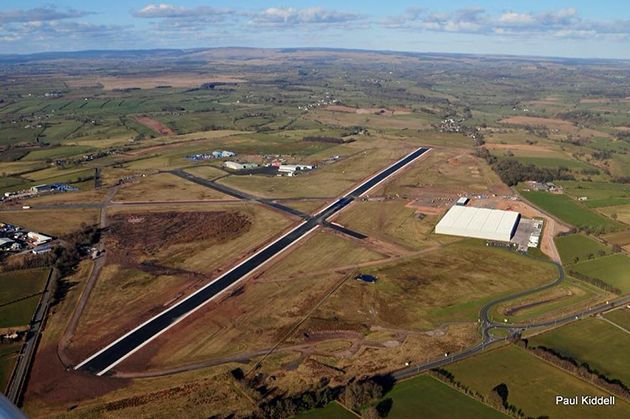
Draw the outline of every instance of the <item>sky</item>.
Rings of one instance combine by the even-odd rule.
[[[277,0],[195,0],[171,1],[109,0],[105,1],[75,0],[38,1],[34,0],[0,0],[0,54],[103,49],[198,48],[235,46],[248,47],[320,47],[402,51],[524,55],[591,58],[613,58],[630,59],[630,0],[477,0],[423,1],[401,0]]]

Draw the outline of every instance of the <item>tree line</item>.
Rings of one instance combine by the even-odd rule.
[[[542,359],[552,364],[570,372],[620,397],[626,399],[630,399],[630,391],[626,385],[621,381],[617,379],[612,379],[594,369],[587,362],[579,362],[572,358],[559,353],[553,349],[543,346],[539,346],[531,347],[527,339],[518,339],[515,343],[525,349]]]
[[[505,159],[499,159],[493,155],[484,147],[478,147],[475,152],[476,156],[484,159],[504,182],[509,186],[513,186],[523,181],[530,180],[544,183],[556,180],[574,180],[574,177],[566,167],[548,168],[539,167],[532,164],[524,164],[514,159],[509,158]]]

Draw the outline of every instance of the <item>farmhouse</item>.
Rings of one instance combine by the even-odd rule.
[[[436,234],[441,234],[509,242],[517,229],[520,219],[520,214],[517,212],[455,205],[449,209],[442,219],[437,224],[435,230]]]

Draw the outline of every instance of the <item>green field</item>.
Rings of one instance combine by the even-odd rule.
[[[26,325],[30,322],[39,299],[39,294],[42,290],[48,275],[49,269],[32,269],[34,270],[13,271],[0,274],[0,328],[22,326]]]
[[[453,374],[455,380],[484,395],[488,395],[496,385],[505,384],[508,389],[508,403],[522,409],[526,415],[535,417],[539,416],[560,417],[583,417],[609,419],[616,418],[626,418],[630,409],[630,405],[617,397],[617,404],[609,408],[577,406],[557,406],[554,399],[558,395],[607,395],[604,391],[530,354],[524,349],[512,345],[507,347],[489,351],[447,367],[448,371]]]
[[[621,205],[611,206],[599,208],[599,211],[608,216],[616,220],[625,224],[630,225],[630,203],[625,205]]]
[[[612,230],[617,227],[617,223],[605,217],[594,212],[565,195],[558,195],[545,192],[521,192],[523,196],[534,204],[554,215],[564,221],[577,227],[587,226],[594,229],[608,230]]]
[[[562,260],[565,265],[592,258],[609,254],[612,250],[599,242],[581,234],[573,234],[571,235],[557,237],[555,240],[556,245]]]
[[[0,273],[0,304],[5,304],[12,301],[41,291],[47,278],[48,273],[48,269],[30,269]]]
[[[17,355],[19,352],[21,347],[21,343],[11,343],[9,344],[0,344],[0,392],[4,392],[6,386],[10,378],[15,362]]]
[[[448,385],[430,376],[422,375],[396,384],[392,391],[386,394],[386,398],[392,398],[393,404],[387,418],[410,418],[417,417],[450,419],[451,418],[504,418],[508,416],[454,389]]]
[[[48,149],[44,149],[30,152],[23,160],[26,161],[38,160],[55,159],[65,158],[75,156],[89,152],[94,150],[93,148],[85,146],[61,146],[59,147],[53,147]]]
[[[576,199],[580,197],[587,197],[588,199],[582,203],[587,207],[594,208],[626,204],[630,204],[630,186],[626,184],[606,182],[590,182],[568,181],[562,181],[557,183],[562,185],[566,193]]]
[[[604,314],[604,317],[625,328],[630,330],[630,309],[626,308],[620,308],[622,309],[617,309]]]
[[[560,158],[548,157],[521,157],[517,155],[514,159],[524,164],[532,164],[538,167],[551,168],[565,167],[572,170],[577,170],[586,168],[590,168],[591,166],[583,162],[576,160]]]
[[[332,419],[353,419],[357,417],[357,416],[338,404],[337,402],[332,402],[322,408],[319,408],[308,411],[299,415],[295,416],[296,419],[317,419],[321,418]]]
[[[543,346],[551,349],[563,356],[571,358],[580,363],[585,362],[593,369],[611,379],[619,379],[627,385],[630,385],[630,370],[628,366],[630,362],[630,354],[627,350],[630,346],[630,334],[601,319],[589,318],[559,328],[547,333],[535,336],[529,340],[531,346]]]
[[[624,254],[614,254],[593,260],[579,263],[571,268],[581,273],[601,280],[617,288],[625,293],[630,291],[630,257]]]

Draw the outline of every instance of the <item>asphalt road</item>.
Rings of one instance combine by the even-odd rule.
[[[185,318],[219,295],[276,256],[288,249],[324,222],[330,217],[344,208],[357,198],[365,194],[391,176],[430,150],[429,148],[421,147],[397,161],[362,183],[354,189],[256,253],[184,299],[143,323],[123,336],[77,365],[74,369],[87,371],[98,375],[102,375]]]
[[[301,218],[306,218],[309,216],[302,212],[279,203],[272,200],[260,198],[254,196],[229,187],[211,180],[201,178],[179,169],[171,171],[171,173],[182,178],[198,184],[204,186],[208,187],[233,197],[243,200],[255,201],[279,210]]]

